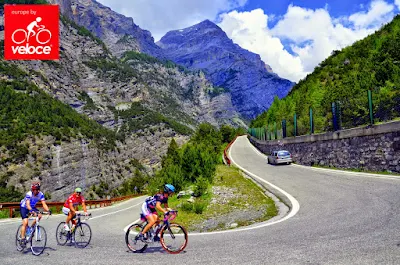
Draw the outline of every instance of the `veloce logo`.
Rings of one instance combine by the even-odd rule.
[[[4,58],[7,60],[54,60],[59,59],[59,9],[58,5],[4,5]]]

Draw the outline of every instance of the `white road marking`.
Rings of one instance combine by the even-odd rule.
[[[129,224],[123,229],[125,233],[126,233],[126,232],[131,225],[139,222],[140,220],[140,218],[138,219],[133,222]]]
[[[337,170],[324,168],[313,167],[295,164],[290,164],[293,166],[301,167],[307,169],[317,171],[323,171],[333,173],[337,173],[349,175],[354,176],[367,177],[372,178],[391,179],[396,180],[400,180],[400,176],[391,175],[375,174],[373,173],[355,172],[341,170]],[[268,156],[263,153],[252,144],[249,145],[262,157],[267,159]]]

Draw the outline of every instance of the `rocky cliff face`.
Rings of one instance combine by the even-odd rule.
[[[7,174],[11,175],[7,185],[14,185],[22,191],[27,190],[32,180],[39,177],[54,200],[62,200],[76,185],[93,186],[102,182],[107,184],[110,190],[119,186],[126,179],[131,177],[135,169],[131,162],[134,158],[146,166],[144,171],[151,173],[159,164],[161,156],[165,154],[170,141],[173,137],[181,144],[189,138],[178,131],[181,126],[194,128],[199,122],[208,122],[217,125],[220,113],[212,107],[219,101],[226,101],[224,94],[212,98],[207,91],[213,88],[202,73],[191,73],[174,66],[166,65],[159,61],[154,61],[141,57],[126,57],[123,62],[112,55],[106,45],[64,17],[60,24],[60,61],[17,61],[11,62],[27,72],[26,80],[33,83],[53,97],[69,105],[78,112],[86,115],[106,127],[116,131],[125,130],[125,142],[117,142],[117,147],[110,151],[99,150],[90,139],[72,139],[68,141],[57,142],[53,136],[30,136],[22,143],[29,148],[26,160],[22,162],[0,162],[0,175]],[[7,147],[0,147],[0,157],[7,158]],[[132,105],[139,109],[141,113],[123,114],[123,110],[134,111]],[[0,73],[1,80],[13,78]],[[3,25],[3,16],[0,15],[0,25]],[[0,40],[4,38],[3,31],[0,31]]]
[[[267,109],[271,104],[276,94],[280,98],[287,95],[294,84],[288,80],[283,79],[273,73],[271,68],[262,61],[259,55],[250,52],[233,43],[219,27],[210,21],[207,20],[188,28],[169,32],[157,43],[163,50],[166,57],[191,69],[202,69],[215,86],[222,87],[231,94],[232,102],[235,109],[247,119],[252,119]]]
[[[66,16],[74,21],[78,24],[90,30],[94,35],[103,40],[112,53],[117,56],[121,56],[124,52],[133,50],[151,55],[158,58],[164,58],[162,50],[155,44],[150,32],[142,29],[134,23],[133,19],[124,16],[93,0],[49,0],[50,3],[59,4],[61,12]]]

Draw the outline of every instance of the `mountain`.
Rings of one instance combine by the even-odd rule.
[[[225,32],[215,24],[208,19],[198,24],[184,29],[167,32],[157,44],[162,48],[164,53],[167,58],[192,70],[202,70],[215,86],[220,88],[224,91],[230,93],[233,105],[240,114],[247,119],[252,119],[267,109],[272,104],[275,95],[281,98],[287,95],[293,85],[293,83],[280,77],[272,72],[272,69],[261,60],[260,56],[242,48],[229,39]]]
[[[63,15],[89,30],[97,37],[101,39],[115,56],[120,57],[125,51],[135,51],[143,53],[159,58],[164,58],[162,50],[155,44],[150,32],[142,29],[134,23],[133,19],[126,17],[95,1],[91,0],[48,0],[51,3],[60,5],[60,9]]]
[[[313,109],[316,132],[332,131],[332,103],[335,102],[340,108],[342,128],[349,128],[369,123],[369,115],[367,89],[372,91],[374,117],[376,121],[385,121],[400,117],[400,15],[397,15],[392,21],[373,34],[339,51],[333,51],[331,56],[319,64],[312,73],[298,83],[292,90],[289,95],[281,100],[275,100],[270,109],[252,122],[252,127],[261,127],[276,121],[279,126],[281,119],[287,119],[289,125],[293,124],[293,116],[296,111],[298,117],[299,134],[307,133],[309,126],[309,109]],[[288,128],[289,136],[293,130]]]
[[[169,143],[173,138],[180,144],[187,141],[194,128],[201,122],[208,122],[218,126],[219,101],[231,101],[224,95],[211,96],[208,92],[214,88],[201,72],[190,72],[170,62],[160,60],[145,54],[132,51],[121,54],[121,58],[117,58],[106,44],[84,27],[78,25],[64,14],[60,18],[60,61],[5,61],[0,58],[0,94],[6,97],[1,97],[0,116],[0,186],[14,186],[20,191],[27,191],[32,180],[39,178],[54,200],[61,200],[78,185],[85,187],[91,198],[97,198],[120,186],[123,181],[136,176],[136,169],[149,174],[160,165],[161,157],[166,153]],[[4,32],[3,14],[0,9],[0,46],[3,47]]]

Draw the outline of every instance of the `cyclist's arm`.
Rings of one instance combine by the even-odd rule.
[[[45,211],[49,212],[50,211],[49,208],[46,203],[45,200],[42,200],[42,204],[44,209],[45,209]]]
[[[168,203],[164,203],[164,206],[167,211],[171,211],[173,209],[169,208]]]
[[[156,204],[156,209],[164,213],[164,215],[167,211],[163,208],[161,206],[161,202],[157,201]]]
[[[32,211],[32,208],[30,204],[30,199],[27,199],[26,202],[26,208],[30,211]]]
[[[75,211],[76,213],[74,206],[73,208],[73,204],[70,200],[69,205],[69,207],[72,214],[73,215],[75,215]]]
[[[84,201],[82,201],[82,207],[84,212],[87,213],[87,209]]]

